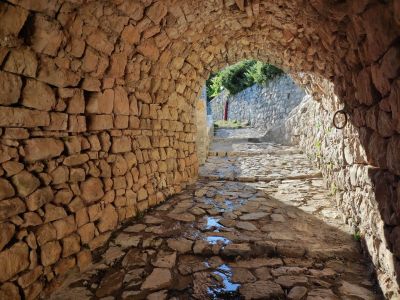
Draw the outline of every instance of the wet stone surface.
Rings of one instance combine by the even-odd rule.
[[[68,275],[61,287],[52,294],[50,299],[232,299],[382,299],[376,290],[368,262],[362,256],[360,246],[342,220],[334,205],[334,199],[324,187],[322,178],[301,153],[290,154],[293,148],[274,145],[270,156],[262,155],[228,157],[210,157],[202,170],[202,178],[194,185],[148,212],[144,218],[139,218],[125,225],[112,236],[107,246],[94,255],[98,258],[89,271],[83,274],[73,273]],[[270,179],[239,181],[224,174],[225,170],[235,170],[242,163],[246,178],[265,176]],[[218,170],[218,178],[210,178]]]

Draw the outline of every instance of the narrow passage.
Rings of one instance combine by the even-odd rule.
[[[276,299],[368,299],[382,299],[376,291],[369,265],[362,255],[359,243],[343,221],[334,204],[334,192],[326,189],[321,175],[300,151],[294,147],[272,144],[247,142],[258,133],[248,129],[222,130],[215,139],[207,162],[201,169],[198,182],[140,218],[127,224],[113,235],[108,245],[95,255],[97,261],[87,273],[69,275],[62,287],[52,294],[51,299]]]

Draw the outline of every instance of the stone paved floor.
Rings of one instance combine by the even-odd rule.
[[[220,149],[216,142],[213,154],[202,169],[199,181],[193,186],[115,233],[102,253],[97,253],[98,260],[90,271],[83,274],[71,274],[51,299],[268,299],[382,299],[374,291],[374,287],[368,264],[360,253],[360,246],[343,222],[334,206],[334,200],[324,186],[320,173],[311,166],[304,155],[294,148],[268,144],[235,143],[231,141],[231,146],[238,150],[227,154],[224,144]]]
[[[225,128],[220,128],[215,130],[215,137],[218,141],[219,138],[229,139],[236,138],[258,138],[262,137],[265,133],[265,130],[250,127],[246,127],[244,128],[233,129]]]

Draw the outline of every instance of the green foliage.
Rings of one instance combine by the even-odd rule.
[[[321,152],[321,141],[317,140],[314,144],[315,148],[316,148],[316,152],[315,154],[317,159],[320,159],[322,157]]]
[[[283,71],[276,67],[272,65],[263,63],[259,61],[256,61],[249,69],[246,73],[246,76],[251,79],[253,83],[260,84],[264,84],[271,80],[277,76],[283,73]]]
[[[235,94],[241,91],[254,84],[251,78],[246,75],[247,71],[254,65],[254,61],[242,61],[225,69],[222,73],[223,73],[222,80],[222,84],[231,94]]]
[[[210,77],[206,82],[207,99],[211,99],[220,94],[223,89],[222,81],[222,77],[223,73],[222,72],[211,75]]]
[[[358,231],[356,231],[353,235],[354,240],[359,241],[361,240],[361,233]]]
[[[255,84],[265,84],[270,80],[283,73],[283,71],[272,65],[253,60],[245,60],[228,67],[217,73],[211,75],[206,83],[207,89],[207,96],[209,100],[215,97],[225,88],[233,95]]]
[[[145,212],[143,211],[138,211],[136,217],[137,220],[140,220],[144,218]]]

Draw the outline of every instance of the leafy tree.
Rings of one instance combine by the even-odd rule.
[[[221,93],[224,87],[223,88],[222,81],[222,72],[217,73],[213,74],[212,74],[208,80],[207,79],[206,84],[207,98],[210,99],[211,99],[215,97]]]
[[[259,61],[258,61],[248,69],[246,75],[249,79],[250,77],[254,83],[261,85],[266,83],[270,80],[283,73],[283,71],[276,67],[272,65],[263,63]]]
[[[247,71],[253,67],[256,62],[252,60],[245,60],[229,67],[223,70],[222,82],[223,87],[227,89],[231,94],[235,94],[241,91],[254,84],[253,78],[247,76]]]
[[[206,83],[207,89],[207,96],[209,100],[217,96],[223,89],[227,89],[230,94],[235,94],[255,84],[265,84],[270,80],[283,73],[280,69],[272,65],[253,60],[245,60],[233,65],[232,65],[224,69],[217,73],[211,75],[209,79]]]

